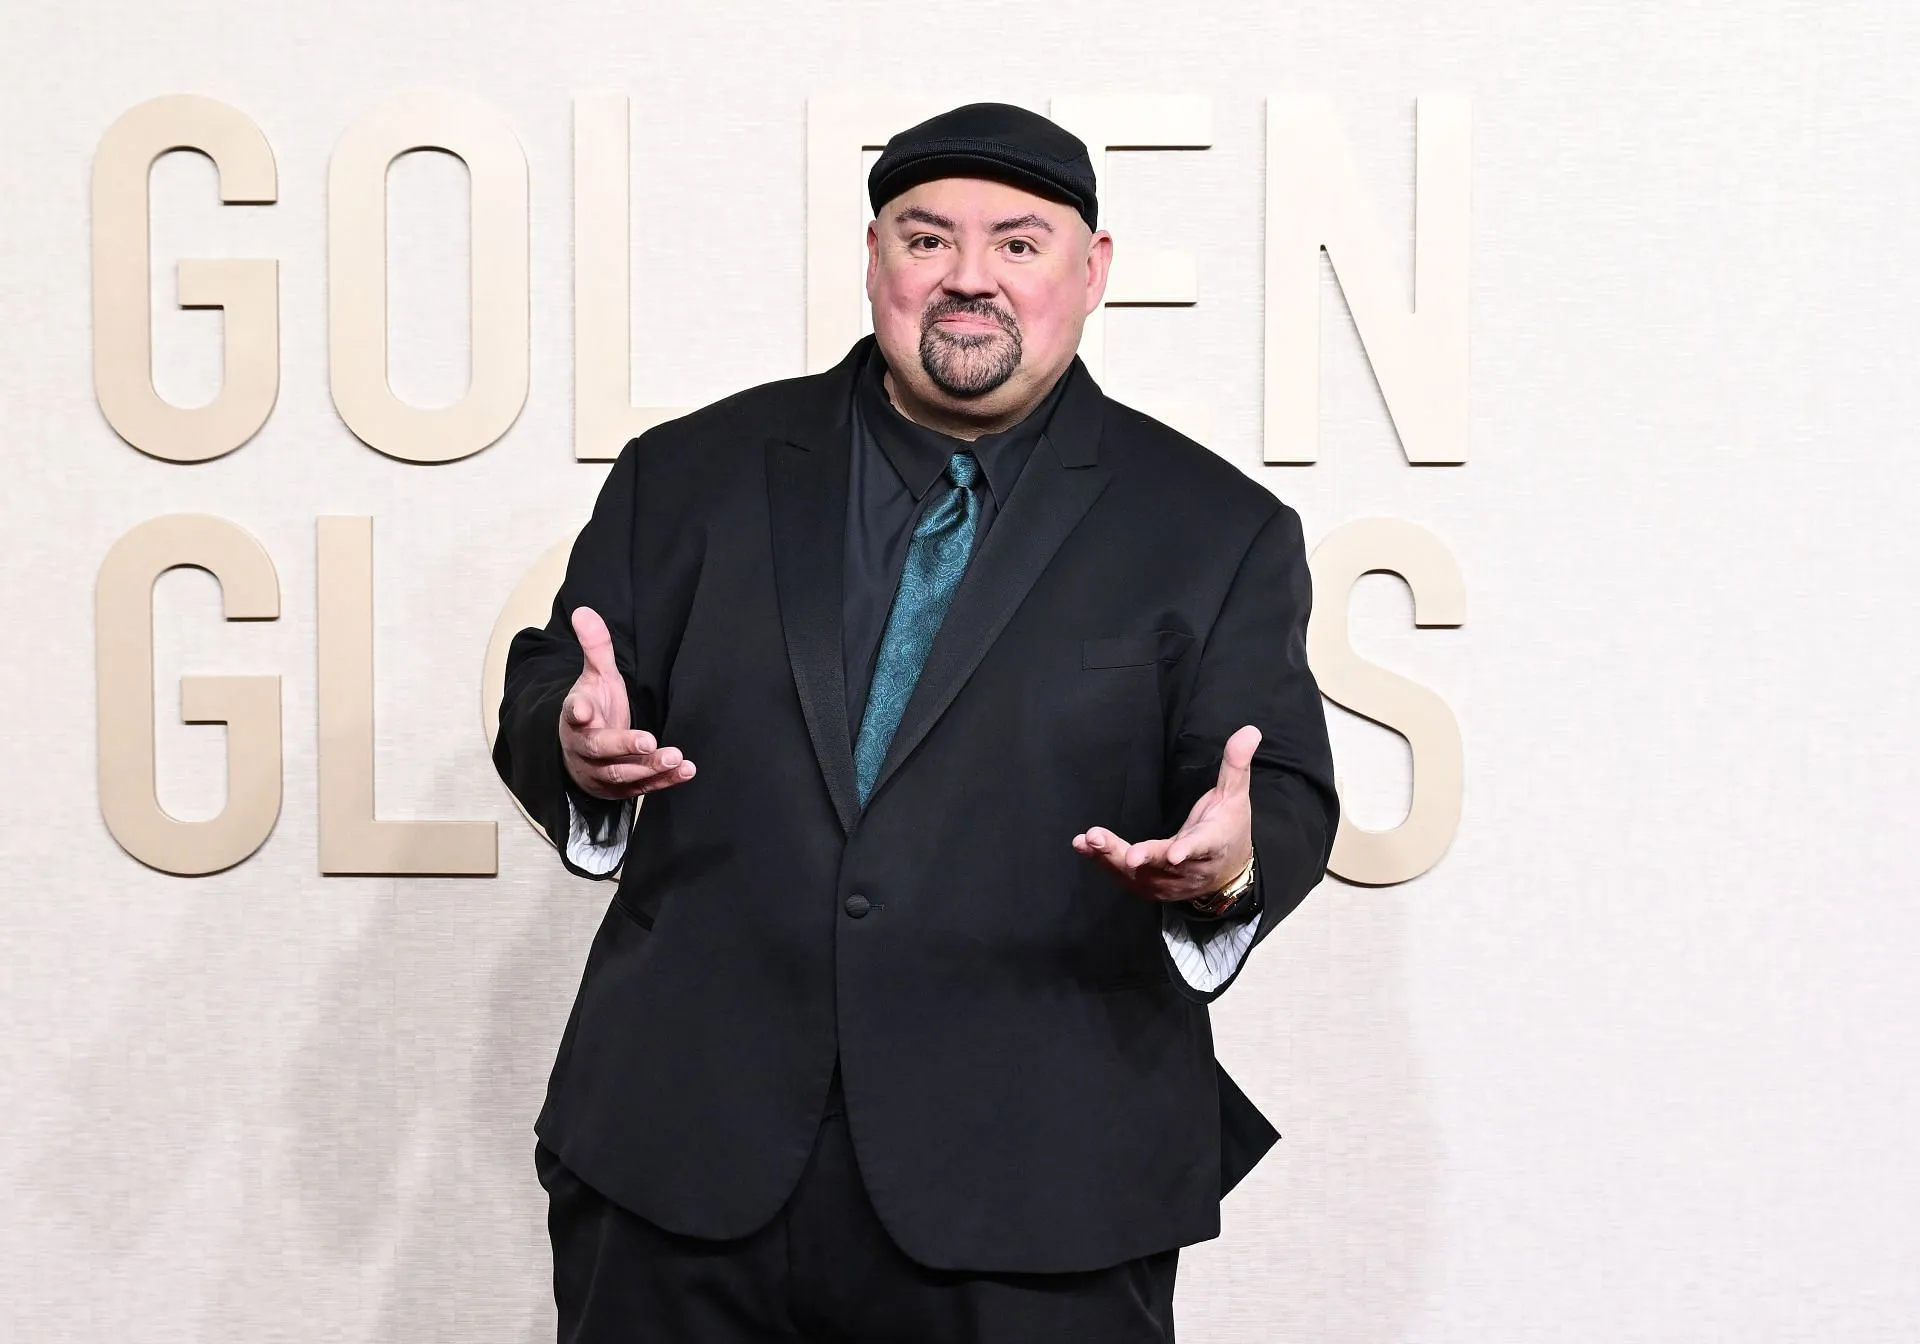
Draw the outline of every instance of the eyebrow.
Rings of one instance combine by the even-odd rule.
[[[896,217],[896,221],[913,221],[954,232],[956,227],[954,221],[925,208],[917,206],[910,206],[901,210]]]
[[[1054,227],[1045,218],[1033,213],[1001,219],[990,225],[989,233],[994,235],[1023,230],[1041,230],[1051,233]],[[953,232],[958,228],[953,220],[918,205],[903,208],[896,217],[896,222],[915,222]]]
[[[1053,233],[1053,226],[1044,218],[1036,214],[1029,213],[1024,215],[1000,220],[991,225],[990,232],[996,234],[1022,230],[1038,229]]]

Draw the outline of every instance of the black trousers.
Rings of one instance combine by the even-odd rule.
[[[1172,1300],[1178,1252],[1171,1250],[1103,1270],[1066,1274],[975,1274],[927,1269],[901,1252],[882,1227],[862,1184],[836,1087],[804,1174],[788,1203],[766,1228],[736,1241],[710,1241],[668,1233],[605,1199],[571,1172],[544,1146],[536,1147],[537,1174],[549,1194],[559,1344],[760,1344],[778,1341],[830,1344],[1173,1344]]]

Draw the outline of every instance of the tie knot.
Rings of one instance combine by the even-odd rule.
[[[980,470],[977,460],[971,452],[961,451],[953,454],[947,467],[946,476],[953,485],[962,489],[970,489],[976,481]]]

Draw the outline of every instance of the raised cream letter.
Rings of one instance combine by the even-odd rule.
[[[108,830],[128,853],[151,868],[180,875],[204,875],[236,865],[264,844],[277,819],[282,793],[280,682],[276,676],[193,676],[180,679],[181,714],[184,722],[227,724],[227,802],[219,815],[206,821],[180,821],[160,809],[155,788],[152,597],[155,581],[170,568],[189,566],[208,570],[220,584],[226,620],[273,620],[279,616],[279,592],[274,565],[259,541],[230,521],[203,515],[172,515],[145,521],[121,538],[103,560],[96,589],[96,634],[99,791]]]
[[[323,517],[318,520],[318,564],[319,843],[321,872],[333,874],[490,875],[497,873],[496,824],[490,821],[398,821],[378,819],[375,810],[374,635],[372,518],[362,517]]]
[[[170,95],[144,102],[124,113],[104,134],[96,152],[92,180],[92,251],[94,378],[97,399],[108,422],[128,444],[155,457],[178,462],[202,462],[239,448],[261,428],[276,403],[279,377],[276,261],[188,258],[178,261],[178,294],[181,307],[224,309],[223,378],[220,394],[207,405],[188,409],[166,402],[153,387],[149,255],[149,180],[154,160],[173,149],[196,149],[214,160],[223,203],[273,203],[276,199],[276,171],[271,149],[256,123],[232,107],[198,95]]]
[[[341,137],[330,162],[328,190],[329,360],[333,400],[344,422],[366,444],[396,459],[422,463],[449,462],[480,452],[511,428],[527,400],[530,360],[527,160],[508,123],[477,99],[441,94],[413,94],[400,97],[368,113]],[[393,393],[388,376],[387,312],[386,189],[388,168],[398,156],[419,149],[442,149],[465,161],[471,180],[471,375],[466,395],[452,406],[426,409],[404,403]]]
[[[1326,249],[1409,463],[1454,465],[1468,460],[1468,329],[1471,112],[1466,98],[1424,97],[1418,103],[1415,249],[1412,311],[1408,310],[1391,240],[1370,207],[1329,99],[1315,95],[1276,95],[1269,100],[1267,139],[1265,462],[1310,464],[1318,458],[1320,359],[1320,251]]]
[[[1328,868],[1335,876],[1360,885],[1390,885],[1408,881],[1437,864],[1456,834],[1461,811],[1464,771],[1462,741],[1457,720],[1445,702],[1429,689],[1359,658],[1350,645],[1347,600],[1356,581],[1367,572],[1388,572],[1402,577],[1412,591],[1417,627],[1453,627],[1465,623],[1466,606],[1463,580],[1449,551],[1432,533],[1404,519],[1376,518],[1353,521],[1335,530],[1316,547],[1310,562],[1316,600],[1308,631],[1308,660],[1326,698],[1407,738],[1413,757],[1413,795],[1408,815],[1399,826],[1383,831],[1362,830],[1343,813]]]

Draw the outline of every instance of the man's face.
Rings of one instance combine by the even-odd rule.
[[[1074,208],[998,182],[951,177],[922,184],[885,203],[869,230],[867,287],[875,333],[894,378],[914,400],[959,419],[987,424],[1023,416],[1073,359],[1087,315],[1102,301],[1111,251],[1109,235],[1092,233]]]

